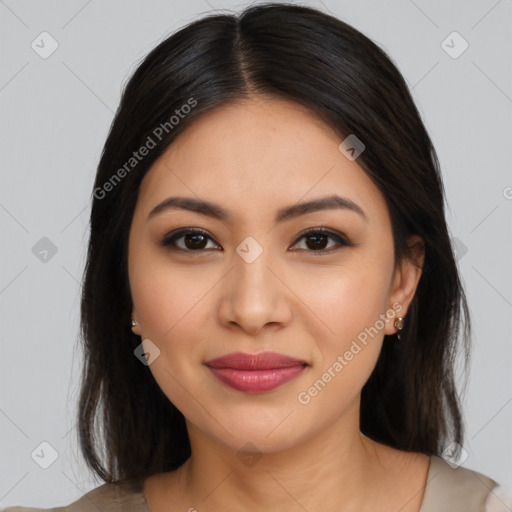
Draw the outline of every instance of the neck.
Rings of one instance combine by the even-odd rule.
[[[212,440],[193,425],[188,424],[192,455],[181,468],[181,478],[180,487],[191,500],[189,506],[191,510],[222,510],[228,508],[234,510],[263,510],[296,511],[301,507],[307,510],[363,510],[373,486],[383,491],[379,470],[383,469],[377,444],[359,432],[359,403],[350,412],[316,435],[286,450],[262,453],[240,453]]]

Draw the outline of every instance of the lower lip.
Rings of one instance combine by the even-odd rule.
[[[237,390],[249,393],[259,393],[272,390],[282,385],[298,376],[307,367],[300,365],[290,367],[258,370],[244,370],[229,368],[217,368],[209,367],[213,374],[223,383]]]

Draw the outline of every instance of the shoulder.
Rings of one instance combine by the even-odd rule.
[[[115,504],[117,510],[121,510],[124,512],[150,512],[140,484],[134,484],[124,483],[114,484],[106,483],[88,492],[78,500],[66,506],[45,509],[39,508],[16,506],[0,509],[0,512],[98,512],[98,510],[115,510],[112,508]]]
[[[494,480],[476,471],[461,466],[455,467],[447,462],[443,458],[433,455],[430,459],[430,465],[427,477],[423,502],[420,512],[484,512],[485,504],[491,493],[498,485]]]
[[[503,512],[512,511],[512,486],[504,486],[498,484],[489,494],[485,503],[485,507],[484,512]]]

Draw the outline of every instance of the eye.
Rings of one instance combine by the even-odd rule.
[[[355,244],[350,243],[345,237],[338,233],[329,230],[316,228],[312,228],[303,233],[298,239],[298,241],[305,239],[310,241],[305,243],[306,247],[311,250],[306,252],[321,253],[329,253],[333,251],[333,246],[326,248],[326,244],[329,239],[334,240],[340,246],[347,246],[351,247]]]
[[[201,229],[183,228],[167,235],[160,241],[160,245],[173,250],[179,250],[187,252],[200,252],[208,248],[208,240],[213,240],[207,232]],[[328,240],[330,239],[335,241],[334,247],[339,246],[345,246],[352,247],[355,245],[347,240],[344,236],[339,233],[320,228],[312,228],[302,233],[299,238],[295,241],[294,246],[303,239],[305,239],[306,252],[312,252],[318,254],[332,252],[333,246],[328,247]]]
[[[191,252],[197,252],[206,248],[205,245],[206,241],[211,238],[206,231],[198,229],[183,228],[166,236],[160,243],[163,246],[168,246],[172,249],[176,249]],[[182,239],[183,239],[182,244],[177,242]]]

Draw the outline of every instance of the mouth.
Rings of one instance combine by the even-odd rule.
[[[234,353],[204,362],[218,380],[224,384],[236,390],[248,393],[260,393],[272,390],[286,383],[300,375],[309,365],[305,360],[295,358],[272,352],[265,352],[258,354]]]

